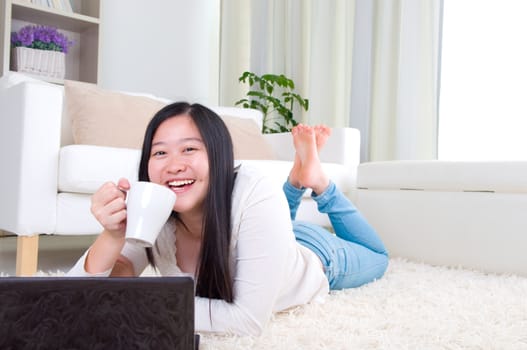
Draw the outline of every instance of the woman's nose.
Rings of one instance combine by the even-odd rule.
[[[186,164],[179,159],[175,157],[172,157],[167,165],[167,168],[168,172],[174,173],[178,173],[185,170],[186,168]]]

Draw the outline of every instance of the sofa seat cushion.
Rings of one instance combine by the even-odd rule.
[[[365,163],[359,164],[357,176],[357,188],[362,189],[376,189],[383,190],[390,189],[442,191],[488,192],[497,192],[510,193],[527,192],[527,162],[521,161],[514,162],[488,161],[483,162],[469,161],[449,161],[428,160],[424,161],[388,161]]]
[[[102,185],[109,181],[116,182],[123,177],[133,181],[137,180],[137,176],[141,150],[88,145],[69,145],[60,149],[58,188],[60,192],[92,194]],[[286,180],[292,165],[292,161],[278,160],[236,160],[235,165],[242,163],[255,168],[272,176],[281,182]],[[351,190],[348,171],[343,165],[334,163],[323,163],[323,168],[331,179],[344,192]],[[310,195],[307,190],[305,196]]]
[[[281,182],[285,182],[288,177],[290,171],[293,163],[292,161],[282,160],[237,160],[236,164],[243,163],[256,168],[260,171],[269,175]],[[351,176],[348,169],[343,164],[325,162],[327,163],[322,163],[323,170],[342,192],[349,193],[352,189],[353,181],[350,180]],[[304,195],[305,197],[310,196],[310,191],[306,191]]]
[[[116,182],[121,178],[126,178],[132,181],[138,180],[138,169],[140,157],[140,150],[134,149],[111,147],[88,145],[70,145],[61,148],[59,159],[59,169],[58,188],[59,192],[81,193],[92,194],[104,183],[109,181]]]
[[[55,231],[56,234],[72,235],[96,235],[103,231],[102,225],[98,222],[92,214],[90,209],[91,205],[91,194],[67,193],[59,193],[57,197],[57,217]]]

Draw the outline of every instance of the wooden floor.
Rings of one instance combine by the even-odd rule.
[[[47,273],[53,273],[59,271],[68,271],[90,245],[97,236],[59,236],[41,235],[39,238],[39,249],[38,270]],[[0,235],[0,274],[14,276],[16,268],[16,256],[17,236],[10,236]]]

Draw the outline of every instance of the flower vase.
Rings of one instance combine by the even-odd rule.
[[[11,69],[15,71],[22,72],[54,78],[63,79],[65,75],[65,55],[63,52],[47,50],[43,50],[24,47],[14,47],[11,52]]]

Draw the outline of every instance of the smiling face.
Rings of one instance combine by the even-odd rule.
[[[209,165],[207,151],[200,132],[189,115],[179,115],[168,119],[162,122],[154,134],[148,165],[148,173],[151,181],[171,188],[177,195],[174,211],[183,214],[193,214],[202,215],[203,202],[206,196],[209,182]]]

